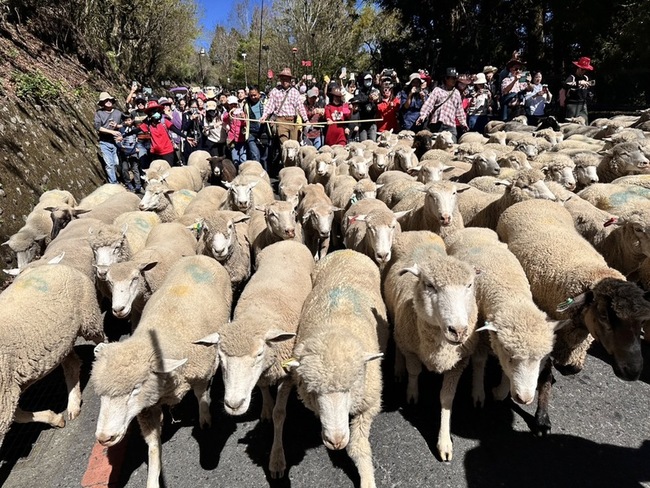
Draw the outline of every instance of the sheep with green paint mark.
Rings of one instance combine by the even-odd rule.
[[[67,410],[67,420],[73,420],[80,414],[81,394],[79,376],[81,362],[73,349],[78,336],[98,343],[104,340],[103,323],[94,284],[89,278],[73,268],[58,263],[28,268],[0,295],[0,445],[12,423],[43,422],[55,427],[64,427],[65,417],[52,411],[27,412],[18,407],[19,397],[29,386],[61,365],[63,370],[68,391]]]
[[[299,396],[305,405],[319,417],[322,426],[321,437],[327,449],[340,450],[345,448],[358,469],[361,488],[375,488],[375,481],[369,437],[372,421],[381,409],[382,380],[379,359],[383,356],[388,336],[388,329],[385,306],[381,296],[379,271],[374,263],[366,256],[351,250],[342,250],[329,254],[317,264],[312,276],[313,287],[304,304],[293,354],[294,360],[287,364],[292,368]]]
[[[161,437],[162,405],[177,405],[191,389],[199,403],[199,424],[202,429],[211,425],[209,386],[219,364],[216,347],[197,344],[200,339],[216,332],[227,322],[230,316],[232,297],[228,273],[218,262],[206,256],[189,256],[180,259],[170,270],[161,286],[148,302],[139,325],[131,337],[121,342],[101,345],[95,348],[95,361],[90,381],[101,401],[95,436],[101,444],[108,447],[119,443],[125,436],[132,420],[137,417],[143,437],[149,449],[147,488],[158,488],[161,470]]]
[[[635,185],[629,185],[609,183],[596,183],[586,188],[578,193],[579,196],[598,208],[615,214],[623,212],[629,207],[639,204],[650,204],[650,189]]]
[[[155,182],[147,185],[145,193],[139,205],[140,211],[150,211],[155,212],[163,223],[173,222],[182,216],[185,210],[197,193],[189,190],[183,190],[175,191],[166,187],[164,184]]]

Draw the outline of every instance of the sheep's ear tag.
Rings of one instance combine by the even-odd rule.
[[[190,228],[190,229],[195,231],[198,234],[196,235],[200,235],[203,227],[203,225],[201,221],[197,221],[199,222],[195,222]]]
[[[477,329],[476,328],[476,332],[485,331],[492,331],[497,332],[497,330],[493,323],[489,321],[485,321],[483,326]]]
[[[281,362],[281,365],[283,369],[288,370],[295,368],[295,367],[299,366],[299,364],[298,360],[292,357]]]
[[[558,305],[556,309],[557,312],[560,313],[567,311],[574,303],[574,299],[572,298],[568,298],[568,299]]]
[[[350,199],[350,203],[353,204],[357,202],[358,200],[357,196],[355,195],[357,194],[353,194],[351,198]]]
[[[604,223],[604,227],[607,227],[617,223],[618,218],[617,217],[613,217],[609,219]]]

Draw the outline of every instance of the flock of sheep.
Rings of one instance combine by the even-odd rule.
[[[262,419],[272,420],[275,431],[268,469],[274,479],[286,473],[282,433],[289,393],[295,385],[300,398],[321,420],[323,443],[330,449],[346,449],[358,469],[362,488],[375,486],[369,430],[381,407],[382,377],[380,362],[391,334],[396,345],[395,376],[407,379],[406,402],[418,403],[418,376],[423,368],[443,375],[438,453],[444,461],[452,460],[451,409],[459,377],[472,359],[472,401],[479,407],[485,402],[484,371],[489,353],[496,355],[504,375],[493,396],[528,405],[538,396],[534,429],[537,434],[550,433],[549,404],[554,367],[565,375],[581,371],[590,342],[598,340],[612,357],[614,373],[624,380],[637,380],[642,369],[641,341],[650,310],[644,291],[650,289],[650,165],[649,112],[640,116],[599,119],[590,124],[546,122],[549,127],[536,129],[519,122],[489,122],[485,134],[467,133],[454,145],[449,133],[384,133],[379,141],[316,149],[285,142],[276,200],[269,177],[258,162],[248,161],[236,169],[230,161],[197,150],[185,167],[172,167],[156,160],[147,172],[147,190],[142,200],[118,185],[104,185],[78,202],[68,191],[52,190],[44,193],[20,230],[7,242],[18,258],[14,281],[0,296],[0,443],[12,422],[43,422],[60,428],[80,414],[79,360],[73,349],[78,336],[97,343],[91,381],[101,403],[95,438],[106,447],[121,441],[136,417],[149,450],[148,488],[160,486],[162,406],[177,404],[191,388],[198,401],[200,427],[211,426],[209,386],[220,368],[225,388],[223,404],[227,414],[242,415],[248,410],[255,385],[262,389]],[[17,406],[22,391],[60,365],[63,369],[69,397],[66,416],[51,411],[25,412]],[[106,312],[131,321],[132,335],[119,342],[107,342],[103,324]]]

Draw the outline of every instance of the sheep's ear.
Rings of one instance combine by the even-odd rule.
[[[9,240],[5,242],[4,242],[1,244],[0,245],[7,246],[8,246],[10,241]]]
[[[263,212],[266,212],[267,208],[267,206],[261,205],[256,205],[255,208],[255,210]]]
[[[198,340],[193,342],[193,344],[206,345],[215,345],[219,343],[220,341],[220,334],[215,332]]]
[[[87,213],[91,211],[90,209],[86,209],[76,208],[71,210],[72,213],[75,217],[79,215]]]
[[[573,320],[567,319],[566,320],[554,321],[550,321],[548,322],[554,332],[557,332],[563,328],[571,324]]]
[[[588,295],[593,292],[589,291],[573,297],[569,298],[563,302],[557,305],[556,312],[560,313],[568,311],[573,310],[582,306],[587,302]]]
[[[544,166],[539,169],[546,174],[547,173],[549,169],[548,166]]]
[[[104,342],[97,344],[94,349],[94,357],[96,358],[100,357],[102,352],[108,345],[108,343]]]
[[[163,374],[167,374],[172,372],[185,364],[188,360],[188,358],[181,359],[177,360],[178,359],[173,359],[163,358],[160,365],[159,365],[154,369],[154,373]]]
[[[65,252],[62,252],[62,253],[55,257],[50,260],[47,264],[59,264],[63,259],[65,255]]]
[[[471,185],[461,184],[458,183],[454,186],[456,186],[456,189],[457,193],[461,193],[466,191],[473,187],[469,186]]]
[[[497,328],[495,327],[494,323],[486,320],[483,326],[479,328],[476,329],[475,332],[485,331],[489,331],[498,332]]]
[[[251,191],[259,182],[260,181],[256,181],[249,183],[247,186]]]
[[[278,343],[286,341],[295,338],[296,334],[275,329],[277,330],[271,330],[266,333],[265,338],[266,343]]]
[[[495,183],[495,185],[500,185],[508,187],[511,187],[513,183],[507,180],[496,180]]]
[[[455,168],[454,166],[443,166],[443,170],[441,171],[446,172],[456,169]]]
[[[398,220],[404,217],[409,214],[410,214],[412,209],[409,209],[409,210],[397,212],[393,212],[394,215],[397,220]]]
[[[331,209],[333,212],[342,211],[343,209],[339,207],[333,206],[332,205]]]
[[[615,216],[611,218],[604,222],[603,226],[606,227],[608,227],[612,225],[619,225],[622,223],[620,218]]]
[[[408,268],[404,268],[399,271],[399,276],[402,276],[407,273],[410,273],[417,277],[420,277],[421,273],[421,271],[418,265],[414,264],[413,266]]]
[[[36,235],[34,238],[35,241],[40,242],[44,241],[45,239],[49,237],[49,234],[38,234],[40,235]],[[9,241],[7,241],[7,242],[3,244],[8,244]]]
[[[128,230],[128,223],[124,223],[121,230],[122,234],[122,237],[126,237],[126,234]]]
[[[290,371],[296,369],[300,364],[300,363],[297,359],[293,358],[289,358],[288,360],[282,362],[282,364],[283,368]]]
[[[348,216],[348,224],[352,224],[357,221],[365,222],[367,217],[367,215],[363,214],[359,215],[353,216]]]
[[[165,180],[169,177],[169,173],[167,172],[165,173],[160,176],[160,181],[164,181]]]
[[[230,189],[232,187],[232,183],[230,182],[225,181],[224,183],[223,181],[223,185],[228,189]]]
[[[420,171],[422,167],[422,165],[418,165],[420,166],[416,166],[407,170],[407,173],[412,176],[417,175]]]
[[[377,190],[383,187],[384,186],[386,185],[384,184],[376,184],[375,186]]]
[[[140,272],[143,272],[151,270],[152,268],[158,264],[158,261],[150,261],[152,262],[147,262],[138,264],[138,268]]]
[[[57,207],[48,206],[48,207],[43,208],[43,210],[51,212],[55,210],[56,210]]]
[[[242,215],[233,218],[232,221],[234,224],[243,222],[248,221],[251,217],[248,215]]]
[[[19,275],[20,273],[20,269],[18,268],[14,268],[12,269],[3,269],[3,272],[8,275],[14,277]]]
[[[367,363],[375,360],[382,359],[384,355],[383,353],[365,353],[363,359],[364,362]]]
[[[303,214],[302,219],[301,219],[303,224],[305,224],[309,219],[313,213],[313,210],[309,209],[311,210],[309,210]]]

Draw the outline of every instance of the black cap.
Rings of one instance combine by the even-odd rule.
[[[451,77],[458,78],[458,73],[455,67],[448,67],[446,70],[446,77]]]

